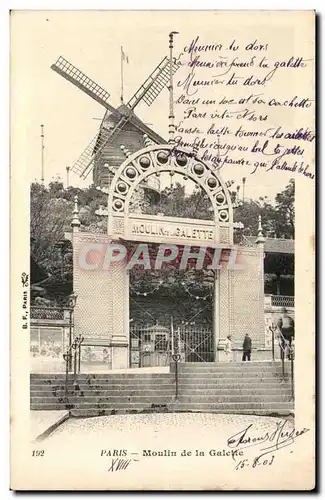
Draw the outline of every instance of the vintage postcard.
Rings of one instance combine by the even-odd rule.
[[[11,11],[11,489],[20,490],[308,490],[315,488],[315,273],[315,11]]]

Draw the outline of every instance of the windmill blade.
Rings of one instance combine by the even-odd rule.
[[[160,93],[167,85],[169,81],[169,75],[170,63],[169,58],[165,57],[150,75],[147,79],[139,89],[129,101],[127,106],[133,110],[139,103],[142,99],[149,107],[151,105]],[[179,66],[174,60],[172,65],[172,69],[173,75],[178,70]]]
[[[129,119],[129,116],[122,116],[121,118],[113,129],[109,129],[104,126],[101,127],[100,133],[95,136],[72,167],[71,170],[79,174],[84,179],[88,176],[92,169],[92,164],[100,155],[105,146],[120,132]]]
[[[61,56],[60,56],[56,62],[51,65],[51,69],[59,74],[68,81],[72,83],[81,90],[112,112],[117,111],[114,107],[110,105],[108,101],[110,94],[104,89],[97,84],[78,69]]]

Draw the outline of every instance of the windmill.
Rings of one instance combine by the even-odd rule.
[[[81,71],[61,56],[50,68],[73,84],[82,91],[102,105],[106,110],[99,133],[94,137],[71,168],[72,171],[78,174],[81,178],[86,179],[96,163],[101,157],[106,149],[117,137],[126,126],[130,124],[141,129],[143,133],[148,133],[147,128],[135,114],[134,111],[137,105],[142,101],[149,107],[161,92],[168,85],[170,78],[170,73],[175,74],[179,66],[176,59],[172,59],[172,64],[168,57],[164,57],[158,65],[128,102],[116,108],[109,102],[110,94],[88,77]],[[157,133],[157,142],[163,142]],[[111,121],[105,120],[109,114]]]

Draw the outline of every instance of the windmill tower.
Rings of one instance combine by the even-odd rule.
[[[179,67],[175,59],[172,64],[166,56],[148,77],[129,101],[116,108],[109,102],[110,94],[61,56],[50,68],[102,105],[106,110],[98,133],[91,141],[71,168],[72,172],[76,173],[84,180],[92,171],[94,185],[104,188],[109,186],[116,170],[125,159],[125,155],[120,147],[125,146],[130,153],[134,153],[145,146],[143,136],[146,135],[147,141],[151,141],[153,144],[166,143],[166,141],[140,120],[136,115],[134,110],[142,100],[147,106],[151,106],[159,94],[169,84],[170,72],[174,74]],[[152,179],[152,184],[156,181],[156,185],[146,184],[147,189],[159,190],[159,179]]]

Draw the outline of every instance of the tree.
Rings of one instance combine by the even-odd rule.
[[[31,256],[33,285],[37,284],[41,276],[41,294],[45,293],[44,298],[56,303],[64,301],[72,291],[72,252],[71,243],[65,239],[65,232],[71,232],[72,213],[74,205],[74,197],[78,195],[80,206],[80,217],[81,225],[85,227],[92,225],[107,225],[95,212],[99,205],[107,203],[107,196],[91,186],[83,190],[79,188],[71,188],[65,189],[60,181],[52,181],[47,189],[43,184],[32,183],[30,193],[30,218]]]
[[[243,222],[244,228],[243,233],[248,236],[257,236],[258,228],[258,219],[260,214],[263,224],[263,233],[272,236],[275,232],[275,224],[276,216],[275,209],[268,201],[260,200],[258,202],[251,200],[246,200],[238,206],[234,211],[234,222]]]
[[[47,267],[55,260],[57,252],[56,244],[63,239],[65,230],[70,226],[73,204],[62,198],[56,197],[58,190],[48,191],[44,186],[34,182],[31,186],[30,207],[30,224],[31,250],[33,257],[39,266]]]
[[[150,203],[149,199],[143,210],[145,214],[155,215],[162,212],[165,216],[211,220],[213,217],[213,209],[209,198],[202,189],[196,189],[191,193],[186,195],[184,186],[177,182],[174,187],[170,188],[170,187],[164,189],[155,203]]]
[[[274,204],[270,203],[267,197],[261,197],[257,200],[246,199],[242,202],[240,199],[238,207],[234,211],[234,218],[235,222],[242,222],[244,225],[244,235],[257,236],[258,222],[258,216],[261,215],[264,234],[269,237],[286,238],[294,238],[295,211],[294,208],[294,181],[292,178],[284,190],[280,192],[276,195]],[[232,191],[231,196],[234,201],[236,193]]]
[[[278,237],[289,238],[294,239],[295,231],[295,209],[294,205],[295,199],[295,184],[294,179],[291,179],[289,183],[284,190],[276,195],[275,202],[275,206],[277,215],[276,222],[276,232]]]

